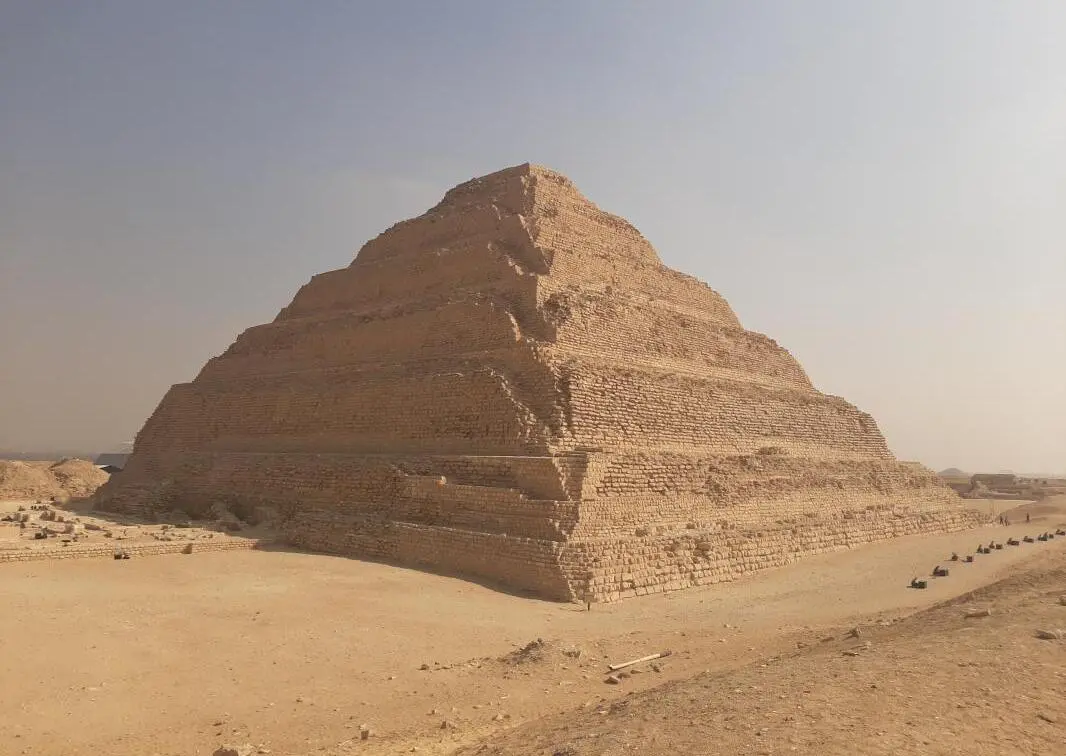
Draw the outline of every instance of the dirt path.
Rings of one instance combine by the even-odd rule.
[[[953,551],[970,554],[979,542],[1037,530],[1038,523],[945,536],[915,537],[819,557],[733,583],[584,610],[508,595],[463,581],[341,558],[285,552],[237,552],[149,557],[126,561],[26,562],[0,568],[0,638],[0,704],[6,719],[0,730],[0,754],[209,754],[222,740],[263,744],[275,754],[330,753],[442,753],[536,717],[609,701],[707,670],[723,670],[796,648],[867,614],[889,619],[1002,578],[1035,553],[1062,550],[1066,538],[995,552],[970,565],[952,565],[952,574],[920,592],[905,587],[914,574],[926,574]],[[604,684],[603,663],[666,648],[675,653],[666,663],[614,686]],[[525,657],[498,659],[539,637],[551,642],[538,661]],[[359,726],[365,723],[374,731],[369,742],[358,741]]]

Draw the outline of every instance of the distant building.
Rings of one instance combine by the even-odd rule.
[[[129,453],[104,453],[97,456],[94,463],[98,468],[111,474],[121,471],[124,467],[129,456]]]
[[[1001,474],[979,474],[972,475],[971,482],[975,484],[980,483],[990,488],[1007,485],[1015,485],[1018,481],[1017,476],[1013,474],[999,473]]]

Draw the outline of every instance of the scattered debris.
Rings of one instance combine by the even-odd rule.
[[[249,744],[244,744],[240,745],[223,745],[214,751],[213,756],[252,756],[257,753],[257,748]]]
[[[612,674],[613,675],[608,675],[605,681],[607,684],[611,684],[616,685],[621,683],[620,677]]]
[[[518,650],[511,652],[500,660],[506,663],[516,665],[542,661],[545,658],[548,644],[542,638],[538,638],[528,643]]]
[[[667,650],[658,653],[652,654],[629,661],[621,663],[608,665],[608,669],[613,672],[636,664],[668,657],[672,654],[672,651]]]

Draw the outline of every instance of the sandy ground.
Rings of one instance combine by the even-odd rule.
[[[1066,551],[1066,538],[996,551],[970,564],[952,563],[950,577],[933,580],[924,592],[906,587],[914,575],[925,575],[953,551],[972,554],[977,544],[1042,531],[1063,518],[1054,506],[1031,523],[943,536],[914,537],[815,558],[729,584],[584,609],[503,594],[460,580],[341,558],[288,552],[234,552],[146,557],[126,561],[84,560],[12,563],[0,568],[0,711],[0,754],[209,754],[222,742],[253,743],[276,754],[447,753],[544,716],[578,710],[595,711],[666,683],[675,685],[709,670],[718,675],[804,648],[818,648],[820,637],[838,635],[855,623],[882,626],[922,608],[1016,573],[1024,561]],[[605,685],[605,664],[667,649],[674,653],[655,669],[646,664],[619,685]],[[542,649],[507,657],[537,637],[549,642]],[[364,723],[373,733],[365,742],[358,737]]]
[[[1017,575],[894,623],[860,627],[858,637],[838,633],[813,646],[753,663],[726,674],[703,674],[613,702],[536,721],[459,752],[468,756],[603,756],[607,754],[814,754],[829,756],[967,755],[1066,754],[1066,629],[1066,556],[1066,549],[1057,548],[1032,557]],[[1060,638],[1039,637],[1038,632],[1055,630]]]

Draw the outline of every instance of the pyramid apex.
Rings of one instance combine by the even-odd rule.
[[[506,234],[513,232],[519,234],[507,243],[511,246],[529,243],[550,248],[561,235],[583,241],[568,244],[567,249],[579,256],[590,254],[629,261],[629,264],[659,266],[660,262],[655,250],[633,225],[623,218],[604,211],[588,199],[567,176],[546,166],[525,162],[467,180],[449,189],[438,203],[421,215],[396,224],[362,247],[350,267],[404,254],[431,237],[437,248],[448,249],[455,242],[474,233]],[[535,253],[538,263],[525,262],[533,269],[551,265],[551,260],[543,257],[543,249]],[[510,232],[499,231],[504,220],[514,225]]]
[[[514,179],[537,178],[549,179],[553,183],[575,189],[573,182],[563,174],[546,166],[529,162],[519,164],[501,169],[470,179],[455,186],[446,192],[445,197],[471,193],[495,185],[505,184]]]

